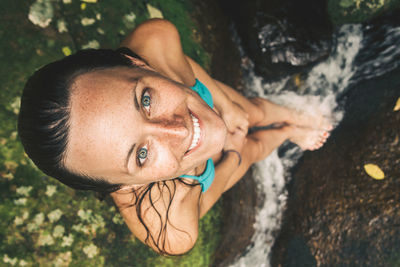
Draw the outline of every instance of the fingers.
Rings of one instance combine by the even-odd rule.
[[[242,134],[247,135],[248,131],[248,125],[244,127],[242,127],[238,128],[244,133]]]
[[[244,119],[246,120],[235,121],[226,126],[228,126],[228,131],[232,133],[234,132],[238,129],[244,133],[246,136],[248,132],[249,123],[248,120]]]

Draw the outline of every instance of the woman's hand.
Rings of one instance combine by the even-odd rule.
[[[242,152],[244,144],[245,144],[247,140],[245,132],[236,128],[234,132],[229,132],[228,131],[227,136],[225,141],[224,150],[234,150],[240,153]]]
[[[229,132],[233,133],[237,130],[239,130],[245,134],[243,135],[246,135],[248,131],[249,124],[248,120],[249,116],[242,107],[238,104],[229,100],[227,105],[226,103],[225,107],[221,110],[221,116],[223,119],[227,127]]]

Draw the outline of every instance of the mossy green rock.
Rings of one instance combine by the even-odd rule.
[[[379,15],[388,10],[396,8],[400,8],[400,0],[328,0],[328,11],[332,21],[334,24],[339,25],[347,23],[361,23],[371,19]]]

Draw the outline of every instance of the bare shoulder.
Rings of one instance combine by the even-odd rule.
[[[174,25],[167,20],[161,19],[152,19],[144,22],[135,28],[125,39],[121,45],[126,46],[130,48],[135,52],[139,52],[143,50],[151,48],[157,45],[161,47],[163,46],[162,40],[174,43],[179,39],[179,35],[178,31]]]
[[[113,193],[111,195],[126,223],[133,234],[144,243],[159,253],[163,251],[169,254],[182,254],[187,252],[194,246],[198,233],[198,217],[199,187],[194,187],[186,186],[176,181],[169,181],[156,184],[149,188],[147,186],[142,189],[136,190],[136,193],[126,190]]]
[[[127,47],[133,51],[148,62],[151,67],[174,80],[190,85],[194,85],[194,74],[187,60],[183,51],[178,30],[177,29],[174,24],[167,20],[161,19],[151,19],[137,26],[126,38],[121,44],[121,46]]]

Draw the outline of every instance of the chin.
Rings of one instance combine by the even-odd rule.
[[[228,133],[227,128],[222,118],[219,118],[219,127],[217,127],[218,131],[215,133],[216,137],[215,135],[217,141],[215,143],[215,152],[214,154],[221,152],[223,150]]]

